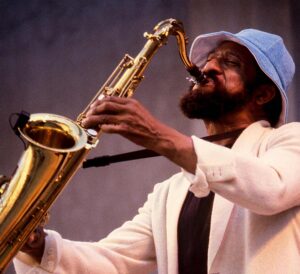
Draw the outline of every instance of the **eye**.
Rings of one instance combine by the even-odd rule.
[[[223,63],[228,66],[236,67],[240,67],[241,65],[240,61],[238,59],[232,58],[224,58]]]

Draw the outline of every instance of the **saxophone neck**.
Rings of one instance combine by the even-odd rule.
[[[162,44],[166,44],[168,37],[168,36],[172,35],[176,37],[179,50],[179,53],[182,61],[186,67],[187,70],[189,71],[194,68],[194,66],[190,60],[187,53],[187,46],[188,40],[185,34],[184,28],[182,22],[178,20],[174,19],[166,19],[157,24],[154,28],[155,33],[151,34],[145,33],[145,36],[149,39],[155,39],[161,43]]]

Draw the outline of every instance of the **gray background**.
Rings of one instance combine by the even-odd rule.
[[[298,18],[299,4],[295,1],[243,0],[239,1],[227,0],[181,0],[126,0],[59,0],[26,0],[0,0],[0,90],[1,94],[0,115],[0,173],[10,175],[13,171],[20,157],[23,147],[10,128],[8,121],[9,114],[23,110],[33,113],[43,112],[60,114],[74,119],[86,105],[126,52],[135,57],[144,44],[143,32],[152,30],[155,24],[166,18],[176,18],[183,21],[187,35],[191,42],[198,34],[221,30],[236,32],[243,28],[257,28],[279,34],[285,39],[287,47],[295,58],[296,66],[299,61]],[[133,216],[144,201],[155,183],[181,169],[161,157],[156,158],[117,164],[96,169],[80,170],[52,208],[50,221],[48,227],[59,231],[64,237],[76,240],[94,241],[102,238],[114,228]],[[141,101],[157,118],[185,133],[203,136],[205,132],[201,123],[197,121],[189,121],[180,114],[177,101],[188,86],[184,79],[187,75],[179,57],[175,39],[171,37],[167,46],[159,50],[145,73],[145,78],[136,93],[135,98]],[[90,156],[127,152],[139,148],[118,136],[106,135],[101,138],[99,145]],[[290,90],[289,97],[290,101],[289,120],[299,120],[299,95],[295,94],[300,80],[295,80]],[[15,273],[11,267],[6,273]]]

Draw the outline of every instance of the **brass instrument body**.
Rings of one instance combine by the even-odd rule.
[[[3,273],[10,262],[26,241],[28,237],[40,223],[43,217],[75,173],[81,166],[89,151],[97,145],[100,133],[90,129],[84,129],[81,124],[82,119],[94,101],[104,96],[131,97],[143,77],[143,73],[158,48],[165,44],[169,35],[176,35],[181,58],[187,69],[192,67],[186,53],[186,41],[181,23],[173,19],[168,19],[158,24],[154,29],[153,35],[146,33],[147,42],[141,51],[134,59],[126,54],[115,70],[75,122],[65,117],[53,114],[32,114],[24,127],[19,129],[21,135],[28,145],[20,158],[17,168],[10,181],[0,189],[0,273]]]
[[[88,143],[87,139],[87,135],[83,129],[71,120],[64,117],[52,114],[33,114],[21,133],[22,136],[29,144],[21,157],[16,170],[9,184],[8,188],[1,197],[0,210],[0,237],[1,271],[5,270],[3,266],[10,262],[11,256],[16,254],[29,235],[37,226],[49,208],[78,168],[93,145]]]

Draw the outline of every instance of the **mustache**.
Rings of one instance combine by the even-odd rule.
[[[203,81],[200,83],[204,85],[205,84],[211,81],[215,83],[218,83],[218,79],[217,75],[214,71],[210,71],[206,73],[203,73],[204,77],[203,76]]]
[[[213,70],[210,70],[205,72],[201,70],[200,70],[195,65],[188,69],[188,71],[192,77],[189,77],[186,79],[195,84],[202,85],[204,85],[209,82],[214,81],[212,82],[216,82],[218,81],[217,72]]]
[[[215,73],[203,73],[201,77],[196,79],[195,77],[187,77],[186,80],[188,80],[191,84],[193,86],[198,85],[200,88],[203,87],[208,83],[212,83],[216,86],[220,86],[221,83],[220,83],[218,78]]]
[[[221,90],[224,88],[218,78],[215,74],[205,74],[205,77],[202,78],[201,81],[197,81],[193,78],[189,78],[189,77],[186,78],[189,82],[190,83],[186,91],[191,92],[201,92],[202,88],[204,88],[206,84],[211,83],[214,85],[217,90]],[[192,89],[195,87],[195,90]]]

